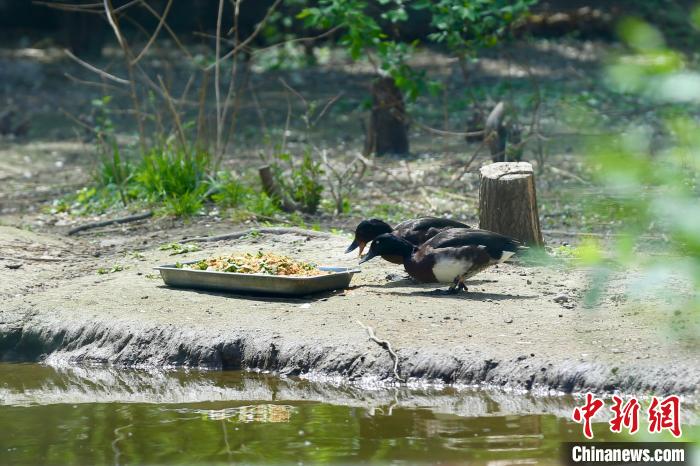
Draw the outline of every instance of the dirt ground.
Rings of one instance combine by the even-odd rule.
[[[80,240],[53,237],[4,227],[0,231],[3,252],[15,247],[44,260],[0,259],[0,352],[5,360],[43,360],[51,364],[102,363],[163,368],[176,365],[269,370],[316,379],[341,378],[369,384],[393,379],[390,354],[369,340],[357,321],[373,327],[378,337],[389,340],[400,358],[399,372],[410,380],[502,386],[538,390],[607,392],[612,391],[696,394],[700,384],[699,349],[659,320],[658,303],[647,300],[628,301],[620,292],[634,276],[615,276],[599,306],[587,309],[581,302],[588,271],[564,266],[527,266],[519,263],[505,264],[480,274],[469,282],[469,293],[457,296],[431,295],[434,285],[419,285],[406,278],[401,267],[377,260],[364,264],[347,290],[294,299],[252,297],[165,287],[152,269],[154,265],[194,259],[232,251],[277,251],[321,264],[355,266],[358,258],[342,253],[350,238],[311,231],[306,234],[252,234],[236,240],[201,243],[203,250],[171,257],[168,251],[148,249],[140,253],[92,257],[89,246]],[[698,323],[686,316],[677,316],[674,323],[691,328]],[[123,270],[98,275],[98,268]]]

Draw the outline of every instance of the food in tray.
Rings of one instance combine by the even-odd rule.
[[[197,270],[254,274],[278,275],[287,276],[315,276],[328,274],[328,272],[320,270],[313,264],[296,260],[286,256],[259,251],[255,254],[250,253],[236,254],[208,258],[195,263],[182,265],[182,268]]]

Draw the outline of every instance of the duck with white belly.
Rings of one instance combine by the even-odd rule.
[[[367,254],[359,263],[364,263],[377,256],[401,256],[405,270],[413,278],[422,283],[453,283],[448,291],[455,292],[462,290],[468,291],[464,281],[490,266],[505,261],[523,247],[518,241],[504,235],[484,230],[457,229],[444,230],[418,247],[403,239],[389,233],[380,235],[374,239]]]

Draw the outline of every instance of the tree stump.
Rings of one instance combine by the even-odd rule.
[[[373,102],[369,125],[366,136],[365,145],[365,151],[367,155],[374,153],[378,155],[391,154],[409,154],[408,125],[406,120],[405,107],[402,94],[391,77],[382,77],[375,80],[372,85],[372,96]]]
[[[544,243],[539,222],[534,175],[532,164],[525,162],[497,162],[481,168],[481,180],[479,198],[479,227],[515,238],[526,245],[542,247]]]

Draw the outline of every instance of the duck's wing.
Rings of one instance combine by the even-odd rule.
[[[402,230],[428,230],[432,228],[442,229],[449,228],[470,228],[470,226],[459,221],[445,218],[431,217],[423,217],[405,221],[395,227],[395,231]]]
[[[484,230],[449,229],[441,232],[426,242],[424,246],[438,250],[448,248],[458,248],[468,246],[484,246],[489,254],[492,258],[498,260],[502,258],[504,252],[514,253],[521,248],[521,244],[515,239],[496,233]]]
[[[458,221],[449,219],[433,217],[423,217],[416,219],[405,221],[396,226],[394,233],[399,236],[416,245],[420,245],[437,234],[446,229],[455,228],[471,228],[467,225]]]

